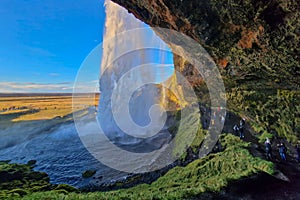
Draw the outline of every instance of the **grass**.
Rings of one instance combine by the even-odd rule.
[[[246,177],[262,171],[272,174],[273,172],[273,164],[257,157],[252,156],[247,149],[249,144],[230,134],[226,134],[221,136],[220,140],[225,150],[221,152],[196,160],[184,167],[176,167],[172,169],[156,181],[151,184],[143,184],[127,189],[122,189],[113,191],[105,192],[77,193],[71,190],[59,189],[42,192],[33,192],[29,189],[20,187],[17,187],[5,192],[1,191],[2,197],[9,199],[20,199],[23,195],[23,199],[37,200],[44,199],[50,200],[63,199],[128,199],[186,199],[195,197],[202,194],[204,192],[218,192],[229,183],[242,177]]]

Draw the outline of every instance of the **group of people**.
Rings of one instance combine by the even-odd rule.
[[[286,152],[287,154],[287,149],[284,143],[282,142],[280,142],[277,146],[279,153],[280,156],[282,161],[287,161],[287,157]],[[269,138],[266,138],[265,145],[266,157],[269,161],[272,157],[272,149],[271,142]],[[296,152],[297,154],[296,158],[299,163],[300,161],[300,146],[298,143],[295,148],[296,148]]]
[[[239,125],[234,125],[233,129],[234,131],[234,133],[237,137],[239,134],[239,136],[242,140],[245,136],[244,137],[245,122],[245,118],[243,118],[242,120],[241,118]]]
[[[245,118],[242,118],[239,123],[233,126],[234,134],[242,139],[246,136],[244,135],[245,125]],[[281,160],[283,161],[287,161],[287,149],[284,143],[282,142],[280,142],[277,146]],[[266,138],[265,145],[266,158],[269,160],[273,159],[272,158],[272,149],[271,140],[268,138]],[[295,146],[296,152],[296,158],[299,163],[300,161],[300,144],[298,144]]]
[[[266,157],[269,161],[272,157],[272,148],[270,139],[267,136],[265,143]],[[277,145],[279,152],[279,154],[282,160],[285,161],[287,160],[286,156],[287,148],[286,148],[284,143],[282,142],[278,144]]]

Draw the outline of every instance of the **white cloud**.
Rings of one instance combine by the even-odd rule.
[[[36,83],[28,82],[23,83],[21,82],[0,82],[0,92],[4,92],[2,91],[9,92],[39,92],[46,91],[44,92],[56,91],[58,92],[64,88],[68,87],[72,88],[72,84],[70,83],[62,83],[55,84],[51,83],[47,84]]]
[[[64,92],[69,93],[73,92],[74,87],[72,82],[49,83],[43,83],[23,82],[0,82],[0,93],[24,93],[39,92],[43,93],[44,92],[55,92],[53,93],[60,92]],[[77,85],[79,86],[76,88],[76,92],[98,92],[99,90],[97,84],[86,83],[82,83]]]
[[[50,73],[49,76],[56,77],[61,75],[58,73]]]

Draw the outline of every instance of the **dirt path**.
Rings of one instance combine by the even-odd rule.
[[[300,165],[292,155],[287,155],[287,162],[282,162],[280,158],[278,150],[274,145],[280,141],[275,140],[273,143],[273,156],[271,160],[274,163],[276,171],[274,176],[264,173],[258,174],[252,177],[248,178],[242,179],[231,184],[225,190],[224,195],[217,196],[219,198],[234,199],[268,199],[272,200],[277,199],[292,200],[300,199]],[[248,124],[246,123],[245,137],[244,140],[251,143],[250,152],[255,156],[261,157],[262,159],[266,159],[264,145],[259,144],[257,138],[252,134],[255,132],[250,129]],[[229,112],[229,116],[226,117],[226,122],[223,131],[232,133],[233,132],[232,128],[234,125],[239,123],[240,117],[237,116]]]

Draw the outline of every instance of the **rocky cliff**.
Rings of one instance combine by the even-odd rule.
[[[207,50],[217,64],[221,73],[226,87],[228,104],[229,108],[249,119],[257,132],[288,138],[288,141],[296,142],[299,137],[300,126],[299,105],[300,99],[299,95],[300,79],[300,50],[299,46],[300,28],[300,2],[295,0],[203,0],[112,0],[124,7],[139,19],[153,27],[159,27],[171,29],[184,33],[198,42]],[[183,73],[194,86],[201,88],[202,81],[191,65],[182,57],[174,55],[175,68]]]
[[[112,0],[126,8],[138,18],[153,27],[159,27],[171,29],[184,33],[197,41],[206,48],[211,55],[222,70],[224,76],[226,75],[240,84],[246,82],[258,80],[262,87],[269,84],[278,86],[299,89],[300,77],[299,58],[300,12],[300,3],[296,0],[247,0],[243,1],[237,0],[207,0],[203,1],[193,0],[117,0]]]

